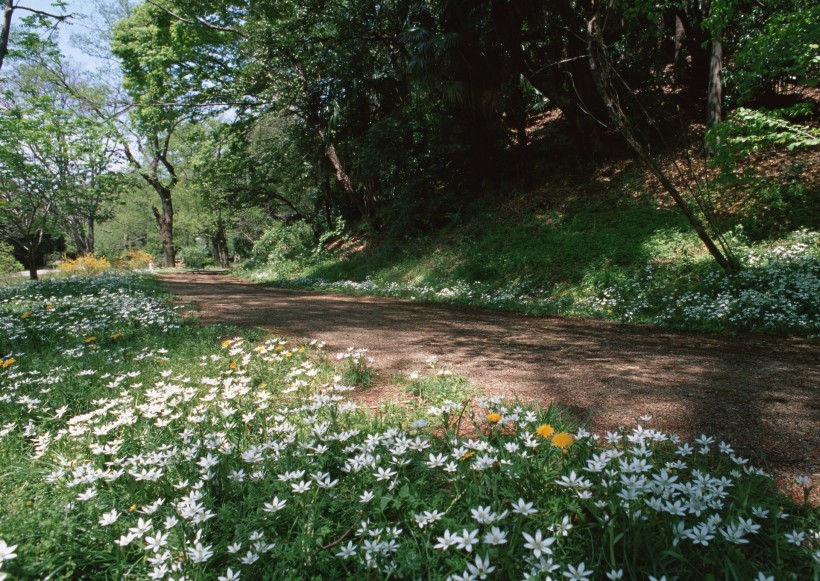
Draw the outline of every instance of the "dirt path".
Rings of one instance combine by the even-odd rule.
[[[220,322],[269,329],[290,338],[306,338],[326,341],[330,354],[351,347],[368,348],[382,379],[379,395],[387,399],[406,397],[388,386],[390,374],[424,370],[430,357],[492,394],[545,403],[556,402],[569,407],[599,431],[621,425],[632,426],[636,417],[648,414],[654,417],[651,426],[689,436],[705,433],[732,444],[742,454],[766,458],[769,468],[781,476],[808,474],[820,485],[820,348],[795,340],[747,335],[686,334],[595,321],[535,317],[415,303],[398,299],[347,296],[267,287],[224,276],[196,274],[174,274],[161,277],[168,290],[196,304],[203,323]]]

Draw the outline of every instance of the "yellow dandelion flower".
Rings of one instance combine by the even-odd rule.
[[[51,310],[55,308],[53,305],[46,305],[46,307],[45,307],[47,310]]]
[[[222,341],[221,345],[223,346],[221,347],[226,347],[230,345],[232,342],[232,340],[231,339],[227,339],[223,341]]]
[[[486,418],[488,422],[493,423],[497,423],[501,420],[503,416],[501,414],[493,412],[494,413],[487,414]]]
[[[278,345],[275,347],[275,351],[278,352],[282,350],[282,346],[280,345]]]
[[[21,319],[26,319],[31,316],[33,312],[32,310],[29,310],[27,311],[21,315]]]
[[[289,358],[293,356],[292,352],[287,352],[283,355],[287,358]]]
[[[544,438],[550,438],[555,432],[554,428],[549,424],[541,424],[536,430],[536,434]]]
[[[235,370],[237,367],[237,365],[235,361],[231,361],[230,365],[230,369]]]
[[[90,336],[86,338],[84,342],[86,343],[90,343],[95,341],[96,340],[95,336]]]
[[[568,448],[572,445],[574,441],[574,437],[570,434],[566,432],[562,432],[557,434],[552,438],[551,442],[552,446],[559,448],[564,450]]]
[[[16,360],[12,358],[5,360],[2,363],[2,367],[3,369],[7,368],[16,362]]]
[[[259,386],[261,388],[259,389],[265,388],[268,386],[266,385],[268,384],[264,383]]]
[[[113,340],[120,340],[118,339],[122,338],[122,333],[116,332],[112,337]]]
[[[265,348],[263,346],[259,346],[254,349],[255,352],[260,353],[264,352]]]
[[[474,451],[470,451],[461,456],[460,460],[463,461],[464,461],[474,456],[475,454],[475,452]]]
[[[304,348],[299,348],[298,351],[300,353],[304,353],[305,349],[304,351]]]
[[[137,506],[136,504],[132,504],[129,508],[129,512],[134,512],[136,510]]]

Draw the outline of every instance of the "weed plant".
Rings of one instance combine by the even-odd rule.
[[[110,274],[99,277],[41,281],[0,289],[0,569],[1,578],[293,579],[298,578],[552,579],[811,579],[820,576],[820,525],[816,511],[779,496],[770,476],[707,435],[689,443],[651,428],[651,418],[641,418],[635,427],[593,435],[559,410],[487,398],[459,401],[431,393],[439,379],[410,378],[409,387],[426,406],[417,416],[364,413],[349,397],[355,390],[318,347],[223,328],[186,326],[177,309],[159,299],[150,281],[130,275]]]

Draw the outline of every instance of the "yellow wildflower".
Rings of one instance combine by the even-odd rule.
[[[557,434],[552,438],[551,443],[553,446],[564,450],[568,448],[572,445],[574,441],[574,437],[570,434],[566,432],[562,432]]]
[[[222,347],[226,347],[230,345],[232,342],[232,340],[230,339],[226,339],[221,343]]]
[[[474,456],[475,454],[475,452],[474,451],[470,451],[461,456],[460,460],[463,461],[468,459]]]
[[[122,333],[116,332],[112,337],[113,340],[118,340],[122,337]]]
[[[21,315],[22,320],[23,319],[26,319],[31,316],[31,314],[34,312],[31,310],[29,310],[27,311]]]
[[[3,369],[7,368],[11,365],[16,362],[16,360],[12,358],[5,360],[2,363],[2,367]]]
[[[237,365],[235,361],[231,361],[230,365],[230,369],[235,370],[237,367]]]
[[[46,307],[45,307],[47,310],[51,310],[55,308],[53,305],[46,305]]]
[[[95,341],[96,340],[95,336],[88,336],[90,337],[86,338],[84,342],[86,343],[90,343]]]
[[[492,423],[496,423],[500,421],[501,420],[503,416],[499,413],[493,412],[494,413],[487,414],[486,418],[488,422]]]
[[[541,424],[536,430],[536,434],[544,438],[550,438],[555,432],[554,428],[549,424]]]

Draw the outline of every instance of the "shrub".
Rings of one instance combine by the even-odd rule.
[[[128,269],[147,269],[151,263],[156,263],[154,256],[150,253],[144,250],[130,250],[121,254],[117,259],[115,263],[117,267]]]
[[[202,268],[214,265],[215,262],[207,249],[198,245],[192,245],[181,248],[178,252],[179,256],[184,260],[185,266],[192,268]]]
[[[112,268],[111,263],[104,257],[98,257],[93,254],[85,256],[82,256],[75,259],[67,259],[62,263],[58,265],[58,271],[71,274],[98,274],[106,271]]]
[[[14,258],[13,253],[12,246],[4,242],[0,242],[0,273],[6,273],[22,271],[25,268]]]
[[[252,252],[253,259],[262,263],[275,263],[281,261],[308,257],[312,255],[317,245],[314,234],[309,225],[303,222],[299,222],[288,226],[282,223],[274,223],[254,245]]]

